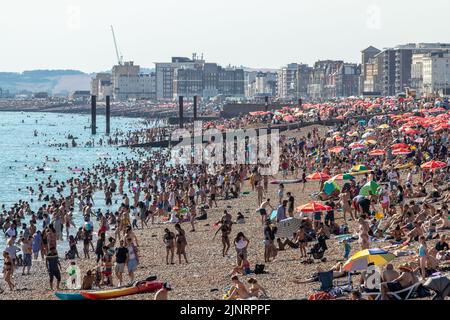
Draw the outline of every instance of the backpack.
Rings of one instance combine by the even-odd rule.
[[[265,265],[263,264],[256,264],[255,267],[254,273],[257,274],[262,274],[266,273],[264,271]]]

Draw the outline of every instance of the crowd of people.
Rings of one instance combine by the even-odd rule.
[[[280,143],[280,174],[274,177],[261,174],[261,165],[255,164],[213,165],[172,164],[170,150],[154,152],[145,161],[141,160],[147,151],[135,149],[136,158],[109,162],[105,160],[65,181],[56,181],[50,176],[34,190],[40,202],[38,210],[33,211],[28,200],[20,200],[11,208],[1,207],[0,224],[7,240],[4,254],[4,278],[11,290],[15,289],[14,279],[21,267],[23,277],[33,271],[32,265],[39,257],[46,262],[51,291],[56,278],[56,289],[61,289],[61,248],[69,248],[63,255],[68,260],[95,260],[96,268],[84,270],[82,289],[87,290],[95,287],[118,286],[134,282],[136,269],[140,263],[141,245],[135,230],[146,230],[161,224],[165,225],[162,241],[166,249],[165,264],[188,264],[190,233],[195,233],[199,221],[210,220],[207,215],[218,207],[218,200],[238,199],[248,189],[257,196],[255,217],[249,218],[241,212],[232,213],[232,208],[224,211],[222,218],[213,225],[212,239],[221,236],[221,255],[227,258],[233,245],[236,264],[229,267],[233,287],[226,299],[244,299],[269,295],[252,274],[264,273],[260,266],[249,260],[249,245],[254,240],[239,230],[239,224],[254,224],[264,235],[264,262],[273,266],[286,250],[299,249],[299,263],[311,263],[310,253],[321,254],[320,261],[326,261],[327,241],[339,242],[335,236],[350,235],[342,241],[344,261],[351,253],[384,245],[390,250],[413,257],[410,264],[400,266],[400,274],[388,263],[383,274],[382,297],[387,299],[387,293],[409,285],[420,278],[425,279],[450,261],[450,251],[444,234],[450,226],[448,215],[450,160],[448,145],[448,116],[444,109],[409,99],[401,101],[387,98],[373,101],[351,100],[308,106],[318,110],[317,116],[344,118],[323,132],[316,127],[306,135],[282,136]],[[307,183],[312,184],[317,180],[318,191],[308,197],[323,204],[325,209],[306,211],[297,202]],[[127,133],[124,138],[129,144],[167,134],[163,129],[143,130]],[[269,182],[277,177],[300,185],[298,192],[285,192],[285,182],[278,183],[276,193],[271,194]],[[297,229],[288,236],[282,232],[282,222],[290,218],[300,221]],[[247,126],[250,115],[231,121],[224,121],[225,127]],[[96,209],[94,198],[101,195],[108,210]],[[74,213],[83,215],[83,225],[74,224]],[[238,279],[249,276],[250,290]],[[434,160],[438,167],[423,168],[423,164]],[[266,115],[256,119],[262,123],[268,120]],[[49,195],[48,186],[56,189],[56,193]],[[350,116],[368,116],[365,121]],[[358,293],[352,293],[352,298],[358,298]]]

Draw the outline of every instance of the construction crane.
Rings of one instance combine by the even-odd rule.
[[[115,35],[114,29],[112,25],[111,24],[111,29],[114,42],[116,54],[117,55],[118,63],[119,65],[123,65],[123,56],[119,54],[119,52]]]

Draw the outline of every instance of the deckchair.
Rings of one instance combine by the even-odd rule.
[[[343,290],[344,290],[348,289],[344,287],[352,287],[352,283],[349,281],[343,281],[335,280],[333,276],[333,271],[329,271],[325,272],[319,272],[318,275],[318,279],[321,284],[321,288],[314,290],[317,291],[323,291],[327,292],[333,289],[334,288],[339,288]]]
[[[420,281],[407,288],[394,292],[388,292],[387,295],[393,297],[398,300],[407,300],[412,297],[412,295],[416,292],[417,288],[422,284]],[[362,295],[368,297],[373,297],[375,301],[376,300],[380,300],[381,298],[381,291],[376,291],[378,292],[363,292]]]
[[[392,296],[398,300],[408,300],[416,291],[421,284],[422,286],[422,282],[418,281],[420,282],[418,282],[407,288],[394,292],[388,292],[387,294],[391,296]],[[402,296],[405,292],[406,294],[403,299]]]

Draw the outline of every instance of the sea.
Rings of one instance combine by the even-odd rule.
[[[25,188],[30,185],[36,192],[39,183],[47,180],[50,175],[53,180],[64,181],[71,177],[75,177],[80,174],[68,168],[88,168],[102,161],[113,162],[136,157],[128,148],[119,148],[115,146],[109,146],[104,143],[102,147],[97,145],[100,138],[106,141],[107,137],[105,133],[106,121],[104,116],[97,116],[97,135],[91,135],[90,122],[90,115],[62,114],[52,113],[0,112],[0,205],[9,208],[21,199],[30,202],[32,211],[35,211],[46,202],[39,202],[37,198],[37,192],[33,195]],[[124,131],[146,127],[156,126],[157,122],[148,124],[137,118],[111,117],[111,132],[114,133],[116,129]],[[106,208],[104,200],[104,194],[101,192],[94,195],[95,210],[100,209],[104,212]],[[74,221],[77,226],[82,226],[83,222],[82,214],[75,204]],[[1,253],[6,245],[6,238],[0,230],[0,247]],[[70,135],[76,138],[77,147],[71,147],[71,140],[66,138]],[[107,208],[115,211],[119,205],[114,200],[119,199],[118,194],[113,201],[113,206]],[[84,144],[93,139],[96,143],[96,147],[89,147]],[[66,248],[66,241],[60,246],[58,242],[58,250]],[[45,194],[52,194],[52,189],[44,189]],[[56,145],[69,143],[69,147],[60,147]],[[42,222],[38,221],[38,229],[42,228]],[[77,231],[72,227],[71,235]],[[36,170],[43,167],[44,171]],[[50,161],[46,161],[47,156]]]

